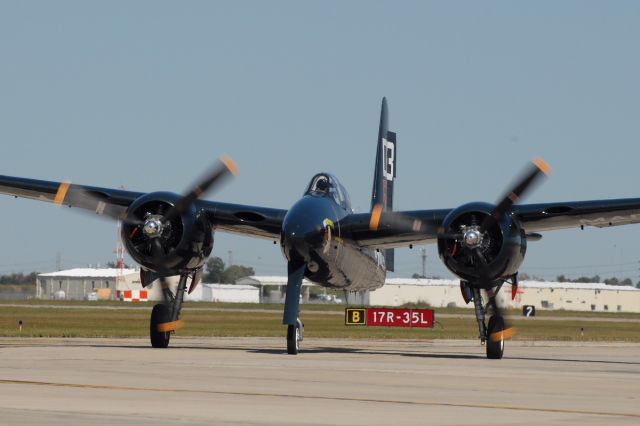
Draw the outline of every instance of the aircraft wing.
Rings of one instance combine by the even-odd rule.
[[[514,214],[522,224],[526,232],[536,232],[585,226],[605,227],[640,223],[640,198],[598,200],[515,205],[513,209]]]
[[[539,232],[585,226],[605,227],[640,223],[640,198],[597,200],[513,205],[512,209],[514,217],[519,221],[526,232]],[[378,230],[370,230],[371,213],[354,214],[341,224],[344,231],[361,247],[382,248],[389,248],[432,243],[437,241],[438,229],[451,209],[396,211],[390,221],[385,219],[385,212],[379,217]]]
[[[362,213],[349,215],[339,223],[339,228],[342,234],[353,241],[360,247],[371,248],[390,248],[403,247],[412,244],[418,245],[436,242],[438,229],[451,209],[441,209],[437,210],[428,210],[393,212],[393,217],[389,218],[383,211],[375,230],[371,229],[372,213]]]
[[[146,193],[116,189],[70,184],[66,182],[60,182],[5,176],[0,175],[0,193],[16,197],[25,198],[78,208],[97,214],[117,219],[124,216],[129,205]],[[259,237],[279,240],[281,226],[286,210],[259,207],[202,200],[197,200],[195,204],[197,210],[205,211],[215,230],[237,233]]]
[[[196,204],[196,209],[202,209],[207,212],[209,219],[213,225],[215,230],[275,240],[279,241],[280,237],[283,219],[288,210],[219,202],[202,200]]]
[[[144,193],[121,190],[71,184],[67,182],[60,182],[5,176],[0,176],[0,194],[11,195],[17,198],[25,198],[79,208],[95,212],[96,214],[111,213],[116,217],[124,213],[129,205]],[[104,207],[107,211],[102,210]]]

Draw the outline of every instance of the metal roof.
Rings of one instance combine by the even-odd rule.
[[[38,277],[76,277],[99,278],[114,278],[118,275],[119,269],[113,268],[77,268],[49,273],[39,274]],[[139,274],[139,271],[132,269],[125,269],[122,271],[123,275]]]

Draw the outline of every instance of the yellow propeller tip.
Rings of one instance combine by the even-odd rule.
[[[65,199],[70,186],[70,182],[68,181],[62,181],[58,189],[54,199],[54,203],[57,205],[62,205]]]
[[[490,339],[494,342],[496,342],[512,338],[516,333],[516,331],[515,327],[511,327],[501,331],[493,333],[490,335]]]
[[[221,161],[233,175],[237,175],[239,170],[238,166],[237,165],[233,159],[230,156],[224,155],[220,158]]]
[[[540,157],[535,157],[532,161],[535,166],[540,170],[547,175],[551,175],[551,168],[549,165],[545,160]]]
[[[175,331],[183,327],[184,325],[184,321],[180,320],[165,323],[161,323],[157,325],[157,330],[160,332],[166,332]]]
[[[376,204],[373,209],[371,214],[370,225],[370,230],[374,231],[378,229],[379,223],[383,208],[381,204]]]

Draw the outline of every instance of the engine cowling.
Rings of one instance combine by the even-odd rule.
[[[443,222],[444,231],[438,239],[438,247],[439,255],[445,265],[450,271],[464,280],[474,284],[489,287],[493,281],[511,276],[516,273],[524,258],[527,243],[524,231],[519,223],[509,214],[505,214],[497,220],[490,216],[495,207],[493,204],[476,202],[463,205],[451,211],[446,217]]]
[[[213,238],[212,227],[205,214],[199,213],[193,205],[180,214],[168,218],[164,217],[175,205],[181,197],[177,194],[165,192],[156,192],[143,195],[132,203],[127,211],[127,218],[122,227],[122,240],[127,251],[133,259],[143,267],[151,271],[165,275],[175,275],[192,271],[198,269],[205,263],[213,248]]]

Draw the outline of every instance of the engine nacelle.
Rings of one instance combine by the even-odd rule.
[[[519,223],[511,215],[505,214],[498,222],[490,215],[495,206],[491,204],[477,202],[463,205],[451,211],[446,217],[443,222],[444,231],[442,236],[438,238],[438,249],[440,257],[445,265],[451,272],[474,285],[489,286],[490,282],[511,276],[516,273],[524,258],[527,243],[524,231]],[[480,229],[482,225],[489,216],[488,224],[484,230]]]
[[[132,203],[127,211],[127,219],[122,227],[122,239],[127,251],[134,260],[143,267],[151,271],[165,275],[175,275],[192,271],[198,269],[205,263],[213,248],[213,238],[212,227],[206,215],[198,213],[193,205],[184,212],[167,219],[164,217],[182,196],[177,194],[165,192],[156,192],[143,195]]]

